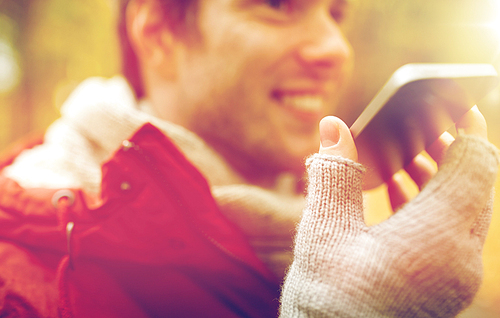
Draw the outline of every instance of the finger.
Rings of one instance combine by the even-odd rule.
[[[457,131],[464,134],[473,135],[486,139],[487,139],[487,126],[486,121],[484,117],[477,107],[475,106],[465,114],[456,124]]]
[[[484,117],[476,106],[475,106],[465,114],[456,124],[457,131],[462,134],[468,134],[475,135],[479,137],[487,139],[487,125]],[[430,156],[437,162],[438,166],[441,164],[444,155],[449,147],[454,141],[454,137],[449,133],[445,132],[434,142],[426,149]]]
[[[484,117],[476,106],[475,106],[469,111],[457,122],[456,126],[458,134],[463,135],[473,135],[482,138],[487,139],[487,125]],[[492,193],[489,200],[475,220],[471,230],[471,234],[478,237],[480,245],[484,244],[485,239],[487,234],[491,218],[494,194]]]
[[[450,145],[454,142],[455,138],[449,133],[445,132],[435,141],[426,149],[427,152],[431,157],[437,164],[439,167],[442,162],[445,154]]]
[[[343,157],[357,162],[357,151],[350,131],[347,125],[339,118],[332,116],[327,116],[321,120],[319,126],[321,143],[319,153],[322,154],[326,154]]]
[[[447,157],[436,174],[428,183],[418,196],[409,203],[405,205],[404,209],[398,212],[399,226],[404,226],[404,222],[412,221],[412,226],[417,223],[421,223],[421,229],[432,228],[435,233],[442,233],[446,232],[462,235],[467,231],[474,230],[481,239],[486,234],[489,213],[485,208],[490,197],[490,192],[496,179],[498,160],[495,147],[479,138],[460,138],[449,147]],[[406,219],[402,219],[401,215],[406,215]]]
[[[405,168],[406,171],[413,180],[420,190],[424,187],[424,185],[437,173],[437,168],[435,164],[428,158],[422,154],[418,154]]]
[[[303,228],[309,226],[320,226],[324,229],[320,235],[329,231],[340,233],[354,231],[365,226],[363,214],[363,203],[362,182],[364,174],[364,169],[361,164],[354,162],[357,158],[357,153],[350,130],[344,122],[336,117],[330,116],[322,119],[319,127],[321,143],[319,152],[308,158],[306,162],[308,181],[308,186],[306,199],[307,203],[298,229],[299,236]],[[314,231],[306,231],[303,241],[316,241],[320,239],[309,235]]]
[[[405,182],[403,176],[399,173],[395,173],[387,182],[388,191],[390,202],[393,212],[395,212],[401,208],[405,204],[411,200],[412,194],[410,190]]]

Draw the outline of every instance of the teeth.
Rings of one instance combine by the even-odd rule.
[[[283,103],[298,110],[305,111],[317,111],[322,109],[324,102],[322,96],[284,96],[282,99]]]

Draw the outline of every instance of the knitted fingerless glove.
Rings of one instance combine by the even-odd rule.
[[[316,154],[307,160],[309,179],[307,202],[295,241],[294,258],[283,287],[280,312],[282,317],[453,317],[470,304],[482,281],[482,263],[481,254],[492,211],[492,190],[497,172],[499,160],[496,148],[481,138],[465,135],[459,137],[448,150],[445,160],[437,174],[425,187],[418,196],[385,222],[371,227],[365,225],[363,217],[362,190],[363,167],[355,162],[338,157]]]

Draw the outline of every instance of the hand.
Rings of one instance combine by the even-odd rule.
[[[414,159],[405,169],[420,191],[432,178],[437,172],[437,168],[440,164],[444,155],[449,147],[455,139],[450,133],[446,132],[427,149],[428,157],[421,154],[417,155]],[[471,110],[464,115],[456,124],[456,129],[461,134],[473,135],[482,138],[487,139],[487,128],[485,120],[476,105]],[[387,187],[392,209],[395,212],[414,197],[409,187],[412,187],[402,177],[400,174],[395,174],[387,183]]]
[[[320,127],[321,143],[320,152],[307,160],[309,181],[307,203],[295,240],[294,261],[287,275],[283,288],[281,314],[285,317],[326,316],[361,317],[452,317],[469,305],[478,289],[482,278],[482,265],[481,252],[492,212],[492,198],[491,193],[498,169],[498,156],[495,148],[484,140],[486,127],[480,124],[482,116],[474,109],[464,117],[457,126],[460,130],[459,138],[451,146],[446,142],[438,142],[429,149],[441,166],[436,174],[421,174],[418,182],[427,184],[416,198],[408,203],[389,219],[375,226],[367,227],[363,218],[362,188],[363,168],[351,159],[356,159],[355,147],[348,129],[338,118],[330,117],[323,120]],[[442,160],[439,156],[446,150],[447,154]]]

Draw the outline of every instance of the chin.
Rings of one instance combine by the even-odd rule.
[[[316,144],[314,147],[310,147],[300,150],[302,151],[297,151],[297,148],[292,151],[285,152],[285,155],[280,156],[280,160],[284,171],[285,170],[291,172],[297,175],[303,175],[305,171],[305,167],[304,163],[306,158],[318,151],[318,147]]]
[[[298,138],[289,140],[287,149],[285,151],[290,159],[291,160],[299,161],[303,161],[305,157],[307,157],[315,153],[319,150],[319,135],[314,134],[306,139],[304,138]]]

